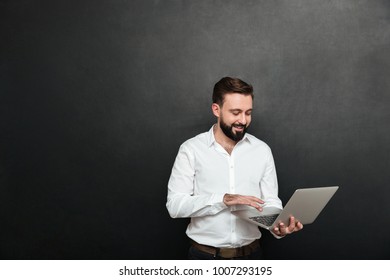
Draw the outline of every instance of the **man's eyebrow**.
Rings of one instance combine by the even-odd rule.
[[[240,112],[244,111],[241,109],[236,108],[238,109],[231,109],[228,111],[233,112]],[[254,110],[251,108],[247,110],[246,111],[246,112]]]

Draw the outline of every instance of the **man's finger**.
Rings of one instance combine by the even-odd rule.
[[[280,235],[283,236],[287,235],[287,231],[286,227],[284,223],[280,223],[279,225]]]
[[[264,204],[264,201],[254,196],[249,196],[248,198],[255,201],[256,202],[262,204]]]
[[[290,218],[290,222],[288,228],[289,232],[291,233],[295,231],[296,224],[295,219],[292,215]]]
[[[252,196],[247,196],[231,194],[225,194],[224,199],[224,203],[227,205],[234,205],[241,204],[248,205],[254,207],[258,209],[260,207],[259,204],[263,204],[265,202],[260,199],[256,197]]]

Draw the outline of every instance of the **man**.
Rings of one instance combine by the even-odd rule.
[[[167,208],[172,218],[191,217],[191,221],[186,232],[192,243],[189,252],[189,259],[261,259],[261,249],[259,243],[261,233],[258,227],[231,214],[230,208],[236,205],[248,205],[262,211],[263,206],[274,206],[282,209],[282,204],[278,196],[278,188],[277,179],[273,157],[270,149],[264,142],[247,133],[251,118],[254,94],[252,86],[237,78],[224,77],[214,85],[212,111],[218,121],[210,130],[184,142],[180,148],[173,167],[168,186]],[[302,224],[291,217],[289,225],[280,224],[270,231],[277,239],[302,229]]]

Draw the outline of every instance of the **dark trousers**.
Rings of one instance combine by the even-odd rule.
[[[223,260],[226,258],[222,258],[218,256],[215,256],[211,254],[203,252],[192,246],[189,249],[188,255],[188,259],[191,260],[213,260],[218,259]],[[249,255],[235,258],[231,258],[233,259],[242,260],[259,260],[263,259],[263,253],[261,247],[259,249]]]

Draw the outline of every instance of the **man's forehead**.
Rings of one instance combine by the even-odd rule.
[[[252,103],[253,101],[251,95],[247,95],[236,93],[230,93],[223,96],[225,97],[224,99],[223,106],[229,107],[229,109],[232,108],[242,109],[244,108],[247,110],[252,108]]]

